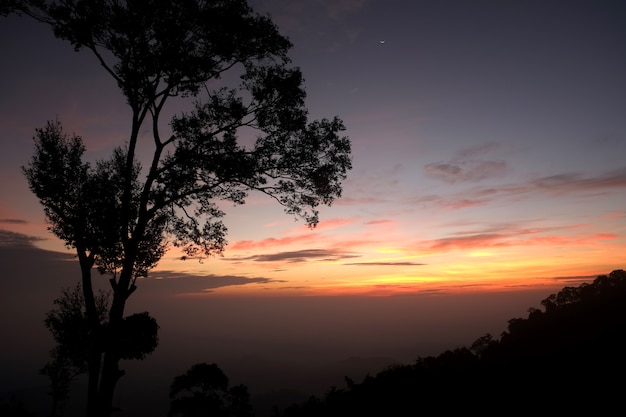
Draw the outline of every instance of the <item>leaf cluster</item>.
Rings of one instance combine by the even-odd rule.
[[[132,213],[127,224],[123,224],[122,201],[126,183],[125,162],[126,152],[120,148],[115,149],[110,160],[99,161],[95,167],[83,160],[85,149],[81,136],[65,134],[59,121],[47,123],[46,128],[36,129],[35,151],[31,160],[23,169],[31,190],[40,199],[50,230],[70,247],[88,255],[102,273],[114,273],[121,268],[126,237],[125,232],[136,220],[138,213],[138,195],[141,189],[139,182],[140,165],[135,161],[130,177],[131,192],[135,197],[130,208]],[[145,276],[161,257],[165,249],[162,235],[164,227],[160,218],[156,217],[151,224],[150,232],[145,234],[138,246],[138,260],[135,270],[135,276]]]
[[[147,312],[138,313],[125,317],[121,326],[120,335],[116,339],[117,349],[122,359],[136,359],[143,360],[146,356],[154,351],[158,344],[158,331],[159,327],[156,320]]]
[[[100,292],[95,299],[98,327],[93,326],[87,316],[81,284],[76,284],[72,289],[66,288],[62,290],[62,295],[54,300],[54,308],[47,313],[44,322],[46,327],[52,335],[57,345],[52,354],[54,361],[66,368],[72,368],[76,374],[86,372],[90,345],[97,342],[100,338],[102,329],[106,322],[108,307],[109,293]]]

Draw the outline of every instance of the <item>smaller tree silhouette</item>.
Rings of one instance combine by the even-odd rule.
[[[95,298],[97,317],[96,324],[89,320],[85,305],[83,290],[79,281],[73,288],[63,288],[61,296],[54,300],[55,307],[46,314],[45,325],[52,335],[57,345],[50,351],[51,360],[40,369],[40,373],[50,378],[50,394],[52,398],[51,417],[62,416],[66,401],[69,399],[70,384],[78,376],[87,372],[91,362],[100,366],[100,358],[104,350],[104,333],[112,331],[107,322],[110,293],[101,291]],[[114,338],[118,342],[116,348],[121,358],[142,360],[158,346],[158,323],[146,311],[125,317],[119,331],[121,333]],[[91,357],[95,354],[96,358]]]
[[[40,374],[48,376],[50,380],[50,389],[49,393],[52,397],[51,417],[55,417],[62,414],[66,402],[69,397],[69,390],[71,381],[88,370],[90,345],[95,339],[94,335],[100,332],[106,320],[108,298],[108,294],[103,292],[99,293],[95,301],[98,319],[98,327],[93,326],[88,320],[84,302],[83,292],[79,282],[72,289],[68,288],[63,289],[60,297],[54,300],[55,307],[47,313],[44,322],[46,327],[51,333],[56,343],[55,347],[50,352],[51,360],[40,370]]]
[[[229,388],[229,379],[216,364],[199,363],[192,366],[185,374],[175,377],[170,389],[170,395],[171,403],[168,417],[197,417],[204,416],[241,417],[249,417],[253,415],[249,400],[249,394],[246,385],[239,385]]]

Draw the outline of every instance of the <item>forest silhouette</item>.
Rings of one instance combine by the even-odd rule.
[[[533,413],[563,415],[568,413],[600,415],[610,414],[621,408],[626,364],[624,353],[626,346],[626,274],[625,270],[615,270],[609,274],[599,276],[591,283],[585,283],[577,287],[566,287],[542,301],[543,310],[530,307],[528,317],[509,319],[507,329],[497,338],[487,334],[479,338],[469,347],[461,347],[445,351],[437,356],[419,357],[414,364],[394,365],[357,383],[347,376],[345,388],[331,387],[322,398],[312,396],[306,402],[289,406],[283,410],[275,409],[273,417],[291,417],[368,415],[391,416],[416,415],[429,411],[443,416],[455,413],[506,414]]]
[[[306,401],[284,406],[275,405],[272,411],[254,409],[253,393],[249,393],[246,385],[229,386],[228,378],[217,364],[194,364],[186,373],[175,378],[170,387],[170,407],[168,416],[200,416],[211,415],[241,417],[281,417],[371,415],[392,416],[415,415],[426,412],[444,415],[479,412],[483,415],[510,413],[553,413],[559,415],[574,413],[608,414],[620,407],[624,385],[623,376],[626,366],[624,334],[626,330],[626,271],[615,270],[577,287],[566,287],[541,301],[542,309],[529,307],[527,318],[511,318],[506,329],[498,338],[486,333],[470,345],[447,350],[436,356],[418,357],[414,363],[392,365],[374,375],[367,375],[359,383],[346,374],[344,387],[329,387],[323,396],[311,395]],[[26,405],[15,399],[4,398],[0,400],[0,416],[33,416]]]

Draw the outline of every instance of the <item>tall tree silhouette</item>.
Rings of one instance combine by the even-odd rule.
[[[340,133],[345,129],[338,117],[308,122],[302,73],[291,65],[287,53],[291,45],[268,18],[257,14],[242,0],[164,2],[157,0],[67,0],[61,1],[27,0],[18,5],[18,11],[51,26],[56,36],[71,43],[76,50],[88,50],[117,83],[131,110],[130,131],[125,145],[115,149],[111,157],[93,166],[83,161],[84,146],[81,137],[64,133],[59,121],[37,130],[34,158],[24,170],[31,188],[43,205],[52,232],[76,250],[81,269],[86,312],[91,327],[98,328],[91,278],[93,266],[109,276],[113,292],[106,331],[102,332],[103,356],[95,348],[89,355],[88,415],[109,415],[116,383],[123,374],[118,365],[123,356],[117,347],[124,334],[124,312],[127,300],[135,290],[138,278],[145,277],[170,245],[179,247],[189,256],[205,256],[223,251],[226,244],[226,228],[221,220],[225,213],[218,206],[219,199],[242,205],[251,190],[266,194],[283,206],[286,212],[301,218],[311,227],[317,225],[319,204],[329,205],[342,194],[341,184],[351,166],[350,141]],[[194,98],[194,110],[173,117],[167,134],[160,128],[165,104],[173,97]],[[147,161],[139,161],[137,153],[141,129],[151,128],[152,157]],[[256,141],[239,140],[240,129],[256,131]],[[238,79],[229,87],[214,87],[216,79]]]

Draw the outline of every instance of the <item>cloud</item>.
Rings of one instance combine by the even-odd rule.
[[[480,206],[488,204],[491,201],[487,199],[470,199],[462,198],[464,199],[452,200],[442,200],[439,205],[444,208],[448,208],[453,210],[457,210],[472,207]]]
[[[322,219],[315,229],[317,231],[330,230],[339,228],[348,225],[355,223],[355,220],[352,218],[334,218],[330,219]]]
[[[229,246],[229,250],[247,250],[259,248],[274,247],[287,246],[296,243],[310,242],[315,239],[319,238],[319,236],[313,233],[307,233],[301,235],[284,237],[282,238],[269,238],[258,241],[248,240],[239,241]]]
[[[175,295],[195,293],[206,293],[218,288],[230,286],[236,286],[252,284],[264,284],[282,282],[286,282],[263,277],[248,277],[228,275],[198,275],[168,271],[152,271],[147,278],[141,280],[140,284],[142,292],[147,291],[152,293],[156,292],[171,295]]]
[[[407,199],[407,204],[411,205],[420,204],[453,210],[486,205],[492,202],[507,199],[518,200],[531,197],[537,194],[548,194],[554,196],[560,196],[571,195],[579,193],[600,192],[608,190],[626,188],[626,168],[620,169],[594,175],[585,176],[579,173],[567,173],[534,178],[524,182],[485,187],[476,187],[445,196],[432,194],[419,196]],[[618,218],[625,212],[616,212],[612,215]],[[455,169],[449,168],[450,176],[454,175]],[[457,176],[461,177],[463,174],[459,172]]]
[[[8,224],[19,224],[21,225],[29,223],[25,220],[21,219],[16,219],[2,218],[4,219],[0,219],[0,225],[1,223]]]
[[[346,263],[343,265],[356,266],[422,266],[427,264],[421,263],[410,262],[404,261],[400,261],[398,262],[362,262],[350,263]]]
[[[430,249],[437,250],[446,250],[458,248],[466,249],[465,248],[485,247],[504,246],[507,235],[501,234],[479,233],[463,236],[455,236],[446,238],[436,239],[429,242],[425,245]]]
[[[500,143],[491,142],[485,144],[472,147],[466,148],[460,151],[455,159],[466,159],[488,154],[503,147]]]
[[[493,232],[485,231],[458,233],[454,236],[422,242],[418,246],[436,251],[447,251],[457,249],[496,248],[500,247],[546,245],[555,246],[578,245],[596,245],[599,241],[617,239],[617,235],[609,233],[598,233],[590,235],[553,234],[558,230],[566,228],[529,228],[525,229],[512,226],[503,226],[499,232]]]
[[[556,281],[563,281],[569,283],[575,283],[590,282],[596,279],[598,275],[589,275],[587,276],[565,276],[553,277],[552,279]]]
[[[359,206],[388,203],[390,200],[378,197],[373,197],[369,196],[359,197],[343,196],[333,203],[334,205],[343,206]]]
[[[290,230],[291,235],[278,238],[268,238],[260,240],[242,240],[229,245],[229,250],[249,250],[261,248],[276,248],[298,244],[308,244],[310,247],[312,242],[316,242],[322,240],[322,232],[333,230],[355,223],[355,219],[347,218],[333,218],[320,221],[316,228],[312,230],[303,226]]]
[[[14,247],[27,248],[34,247],[33,243],[45,240],[45,239],[39,237],[29,236],[19,233],[0,229],[0,247]]]
[[[479,158],[501,148],[501,145],[497,143],[488,143],[482,145],[466,148],[459,151],[454,158],[449,161],[442,161],[425,165],[424,170],[427,176],[450,183],[465,182],[477,182],[487,179],[500,177],[507,172],[507,163],[501,160],[483,159]]]
[[[364,222],[365,225],[391,225],[396,223],[395,221],[387,219],[382,219],[378,220],[375,220]]]
[[[361,256],[355,254],[336,250],[318,249],[308,249],[304,250],[280,252],[270,254],[262,254],[245,257],[237,257],[225,258],[225,260],[234,261],[250,260],[260,262],[280,262],[299,263],[306,262],[313,260],[330,261],[328,262],[336,261],[343,259],[355,258]]]
[[[616,211],[609,213],[602,217],[603,220],[610,220],[608,221],[621,219],[626,217],[626,209],[625,211],[619,210],[621,211]]]
[[[464,160],[460,161],[440,162],[428,164],[424,167],[425,173],[429,176],[436,179],[442,180],[449,183],[466,182],[475,182],[487,179],[501,177],[506,172],[507,164],[503,161]]]
[[[532,180],[530,185],[539,190],[562,193],[580,191],[594,190],[610,188],[622,188],[626,187],[626,167],[612,171],[593,177],[584,177],[580,174],[576,173],[569,173],[542,177]]]

